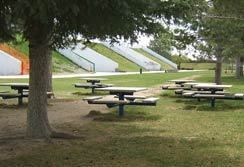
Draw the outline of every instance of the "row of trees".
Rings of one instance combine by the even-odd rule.
[[[163,30],[166,31],[165,24],[172,23],[178,23],[182,21],[187,22],[190,14],[196,9],[195,5],[197,0],[173,0],[169,1],[157,0],[76,0],[69,1],[63,0],[0,0],[0,41],[14,40],[15,34],[22,34],[24,39],[29,41],[30,74],[29,85],[29,97],[27,113],[27,136],[35,138],[65,137],[67,135],[54,131],[49,124],[47,112],[47,98],[46,93],[51,80],[51,54],[50,50],[60,47],[64,47],[77,42],[78,36],[88,40],[96,38],[105,39],[109,38],[115,41],[122,39],[127,39],[132,42],[136,41],[138,33],[147,34],[152,34],[154,35]],[[166,23],[163,25],[159,23],[164,22]]]
[[[183,49],[184,51],[188,45],[194,46],[196,50],[200,51],[200,56],[206,58],[215,58],[216,60],[215,82],[220,85],[221,81],[222,62],[236,60],[236,78],[240,79],[239,78],[243,76],[243,72],[244,42],[244,2],[240,0],[235,0],[231,1],[225,0],[210,0],[208,1],[202,1],[200,4],[198,1],[198,12],[193,12],[190,18],[188,18],[188,22],[182,21],[180,26],[171,26],[168,31],[166,31],[156,37],[154,41],[151,42],[150,46],[164,55],[168,55],[172,48],[173,47],[179,51],[180,56]],[[165,50],[162,52],[159,50]]]

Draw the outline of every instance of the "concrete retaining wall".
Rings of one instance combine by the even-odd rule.
[[[115,62],[108,58],[85,46],[81,44],[77,44],[73,49],[72,47],[65,49],[59,49],[58,51],[63,55],[68,58],[75,63],[81,67],[89,71],[98,72],[114,72],[118,70],[118,63]]]
[[[146,47],[142,47],[142,51],[143,50],[152,55],[156,57],[164,62],[168,64],[174,68],[177,69],[177,64],[174,63],[161,55],[160,55],[152,50]]]
[[[20,75],[22,70],[20,69],[22,69],[22,65],[21,61],[4,52],[0,50],[0,75]]]
[[[102,42],[103,45],[109,48],[117,53],[133,62],[146,69],[152,71],[157,71],[161,70],[161,65],[158,63],[152,60],[137,52],[127,47],[120,45],[115,45],[117,44],[111,45],[106,42]]]

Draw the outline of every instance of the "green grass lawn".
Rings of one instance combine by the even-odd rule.
[[[160,98],[156,107],[132,106],[125,106],[125,118],[118,118],[118,108],[113,108],[110,113],[104,114],[100,114],[90,123],[83,125],[74,125],[67,123],[58,128],[66,131],[75,132],[85,137],[84,140],[77,139],[69,140],[55,140],[51,143],[45,143],[44,146],[35,147],[28,153],[9,159],[0,161],[0,167],[44,167],[140,167],[206,167],[210,166],[217,167],[235,167],[244,165],[244,105],[243,101],[239,101],[217,100],[215,109],[211,108],[209,102],[205,100],[199,102],[194,99],[187,99],[177,96],[171,91],[163,91],[158,95]],[[119,76],[108,76],[108,83],[113,83],[118,86],[144,86],[148,87],[155,86],[166,83],[167,80],[193,76],[199,76],[195,79],[200,82],[213,82],[214,71],[208,71],[204,72],[175,73],[157,74],[150,74]],[[64,79],[54,79],[54,87],[57,97],[74,99],[78,98],[77,91],[83,97],[89,94],[85,90],[73,88],[72,83],[79,81],[78,78]],[[223,84],[234,84],[233,88],[227,90],[233,92],[244,92],[244,79],[237,80],[230,74],[223,74]],[[0,80],[1,82],[18,81],[16,80]]]
[[[163,70],[168,69],[175,69],[169,65],[156,57],[154,57],[154,56],[139,48],[134,48],[132,49],[143,55],[156,62],[160,64],[162,69],[165,69]]]
[[[140,67],[136,64],[125,58],[108,48],[101,44],[97,43],[93,43],[89,45],[90,48],[101,54],[118,63],[119,65],[119,71],[123,71],[122,72],[126,71],[128,72],[139,71]]]
[[[181,63],[181,68],[184,69],[184,68],[196,70],[214,70],[216,66],[216,64],[214,63]],[[230,66],[226,64],[223,64],[223,70],[227,68],[228,67]]]

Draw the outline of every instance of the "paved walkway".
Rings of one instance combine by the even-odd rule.
[[[97,72],[95,73],[89,73],[73,74],[61,74],[53,75],[53,78],[65,78],[82,77],[92,77],[103,76],[120,75],[126,75],[137,74],[141,74],[138,72]],[[0,79],[4,79],[21,78],[29,78],[29,75],[10,75],[8,76],[0,76]],[[164,73],[164,71],[150,71],[148,72],[142,72],[145,73]],[[178,72],[191,72],[188,70],[181,70]],[[191,70],[194,71],[203,71],[201,70]]]

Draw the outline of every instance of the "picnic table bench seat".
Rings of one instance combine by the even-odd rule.
[[[9,93],[9,91],[5,90],[0,90],[0,93]]]
[[[187,87],[173,86],[167,86],[169,87],[164,86],[164,88],[162,85],[162,89],[165,90],[179,90],[177,89],[186,90],[191,90],[192,88],[191,87]]]
[[[146,96],[132,95],[125,95],[124,98],[130,101],[133,101],[137,99],[146,99],[147,97]],[[113,97],[118,98],[117,94],[116,96]]]
[[[168,87],[172,86],[170,85],[162,85],[162,87],[161,85],[162,89],[166,89],[167,91]]]
[[[176,91],[175,89],[175,94],[181,94],[181,95],[185,93],[189,93],[200,94],[211,94],[211,91],[199,91],[195,90],[197,91],[185,90],[181,89],[177,89]],[[230,92],[224,91],[216,91],[215,94],[221,94],[219,95],[226,94],[230,94]]]
[[[97,83],[94,85],[105,87],[110,87],[114,85],[115,84],[105,84]]]
[[[96,85],[86,84],[80,83],[75,83],[74,86],[79,88],[83,88],[87,89],[88,88],[96,88],[100,86]]]
[[[152,97],[144,99],[143,98],[143,102],[149,103],[153,103],[157,102],[160,98]]]
[[[243,100],[244,94],[240,93],[237,93],[232,96],[228,96],[223,94],[224,95],[216,94],[197,94],[193,95],[193,97],[200,98],[211,98],[222,99],[233,100],[231,99],[236,100]]]
[[[134,100],[127,100],[125,97],[125,100],[109,99],[104,98],[101,96],[93,96],[91,97],[87,97],[82,99],[88,101],[89,104],[104,104],[108,106],[109,108],[112,107],[122,104],[127,105],[144,105],[155,106],[157,101],[159,100],[159,98],[151,97],[147,98],[144,96],[127,96],[128,98],[129,99],[131,98],[134,99]],[[136,99],[138,100],[134,101]]]
[[[1,91],[0,96],[3,100],[4,99],[16,98],[21,96],[21,94],[16,93],[2,92]]]
[[[233,95],[217,94],[196,94],[189,92],[188,93],[184,93],[183,96],[187,97],[196,98],[200,101],[201,98],[209,99],[211,103],[211,106],[214,107],[215,105],[215,101],[216,99],[231,100],[244,100],[244,94],[240,93],[237,93]]]

